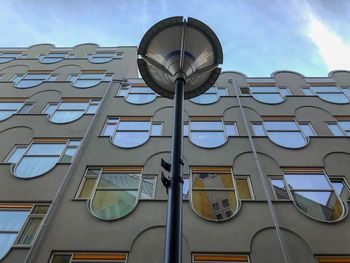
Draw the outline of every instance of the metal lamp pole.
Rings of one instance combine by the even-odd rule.
[[[174,90],[175,88],[174,107],[173,129],[171,161],[170,183],[168,189],[167,223],[166,224],[166,236],[164,254],[164,263],[182,263],[182,244],[183,222],[183,167],[184,163],[182,158],[183,154],[183,114],[185,79],[179,78],[175,80]]]
[[[221,71],[218,65],[223,63],[223,54],[220,42],[214,32],[204,23],[193,18],[185,19],[179,16],[165,19],[155,24],[146,32],[141,41],[138,50],[138,65],[141,76],[150,88],[164,97],[174,100],[174,112],[171,159],[170,164],[162,160],[162,167],[170,173],[169,179],[162,174],[162,181],[168,192],[168,200],[166,226],[166,233],[164,253],[164,263],[182,263],[183,207],[183,136],[183,122],[184,100],[193,98],[205,92],[214,84]]]

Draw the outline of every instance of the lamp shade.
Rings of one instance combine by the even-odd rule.
[[[141,41],[138,50],[139,57],[138,62],[139,70],[144,80],[150,88],[159,94],[170,99],[174,97],[174,84],[176,79],[181,78],[186,82],[184,94],[184,99],[190,99],[203,93],[213,85],[217,79],[221,71],[218,65],[223,63],[223,54],[221,45],[216,35],[207,25],[200,21],[192,18],[185,19],[180,16],[165,19],[157,23],[146,32]]]

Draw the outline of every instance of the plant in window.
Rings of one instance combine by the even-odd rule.
[[[14,76],[11,80],[14,84],[16,88],[24,89],[27,88],[31,88],[37,86],[41,84],[45,81],[54,81],[56,80],[58,75],[56,74],[51,74],[51,72],[45,71],[34,71],[32,72],[28,72],[24,74],[18,74]]]
[[[74,156],[80,144],[80,140],[54,139],[34,139],[30,145],[16,146],[14,148],[5,160],[8,163],[12,163],[11,171],[16,177],[28,179],[39,176],[51,170],[58,163],[70,163]]]
[[[104,220],[111,220],[123,217],[130,213],[136,206],[139,199],[151,199],[154,197],[154,193],[156,182],[156,176],[142,176],[142,168],[138,167],[101,167],[99,168],[89,168],[87,169],[76,197],[77,199],[88,200],[90,209],[93,215],[98,218]]]
[[[311,84],[309,88],[303,88],[303,91],[305,95],[310,96],[315,95],[325,101],[338,104],[346,104],[350,102],[349,100],[348,91],[345,90],[340,88],[335,84],[327,85],[321,85]]]
[[[126,148],[131,148],[139,146],[147,142],[150,136],[160,136],[162,133],[162,123],[153,123],[150,117],[111,117],[107,119],[107,120],[104,128],[102,132],[102,136],[109,136],[113,144],[119,147]]]
[[[30,246],[35,238],[38,232],[44,218],[50,205],[44,204],[0,204],[0,261],[4,258],[10,250],[13,245]]]
[[[124,97],[127,102],[134,104],[144,104],[149,103],[155,100],[157,96],[160,96],[148,87],[134,84],[135,85],[122,86],[119,90],[117,96],[119,96]]]
[[[199,104],[211,104],[217,102],[220,98],[222,96],[228,96],[228,92],[226,87],[220,87],[214,86],[210,88],[206,91],[206,92],[196,97],[191,99],[192,102]]]
[[[279,145],[284,147],[291,148],[299,148],[303,147],[308,144],[309,138],[311,136],[316,136],[316,134],[310,123],[306,122],[300,123],[296,122],[293,118],[285,121],[279,121],[271,119],[263,122],[253,122],[252,125],[255,136],[268,136],[270,140]]]
[[[33,105],[34,104],[28,103],[24,103],[24,100],[22,99],[20,100],[10,100],[12,101],[6,100],[0,101],[0,121],[4,120],[12,116],[13,115],[18,113],[23,114],[28,113],[31,109]]]
[[[212,117],[205,118],[199,117],[191,117],[189,123],[185,125],[184,130],[184,136],[188,136],[191,142],[196,145],[201,147],[208,148],[213,148],[218,147],[222,145],[227,141],[228,137],[235,136],[239,136],[236,128],[236,124],[231,122],[223,122],[222,118]]]
[[[239,183],[235,180],[232,174],[232,170],[230,168],[222,167],[193,167],[191,171],[192,172],[191,179],[191,199],[192,207],[197,214],[206,219],[216,221],[226,220],[234,216],[234,215],[239,209],[240,201],[239,203],[239,198],[246,199],[252,199],[251,189],[248,185],[249,183],[247,178],[239,177]]]
[[[72,74],[68,77],[67,81],[70,81],[74,87],[79,88],[88,88],[93,87],[97,85],[103,81],[112,81],[112,74],[105,74],[104,72],[98,71],[94,72],[88,71],[90,72],[83,72],[79,74]]]
[[[74,121],[81,117],[85,114],[94,114],[97,110],[101,99],[78,99],[80,100],[74,99],[64,99],[58,103],[49,103],[44,110],[43,113],[47,114],[50,121],[56,123],[66,123]]]
[[[277,87],[273,82],[272,84],[257,85],[257,84],[253,85],[251,84],[249,88],[249,91],[253,97],[255,99],[261,102],[271,104],[277,104],[282,102],[285,100],[285,96],[290,95],[292,95],[291,94],[288,88],[283,88]]]
[[[346,214],[345,207],[334,187],[323,170],[319,169],[283,169],[284,177],[276,178],[271,179],[276,198],[279,199],[287,199],[291,198],[299,211],[312,218],[320,221],[329,222],[335,222],[343,219]]]

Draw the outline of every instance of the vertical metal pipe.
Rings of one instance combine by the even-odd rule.
[[[260,179],[267,199],[268,205],[272,218],[276,232],[278,240],[280,244],[285,263],[291,263],[288,253],[287,247],[284,240],[277,217],[272,201],[272,199],[265,180],[266,177],[263,172],[253,140],[253,138],[251,134],[246,116],[244,112],[242,103],[239,95],[237,86],[234,80],[230,79],[229,81],[232,85],[234,89],[242,116],[243,120],[248,136],[248,137],[256,163]]]
[[[172,147],[171,160],[170,183],[168,190],[168,200],[166,228],[166,235],[164,253],[164,263],[182,263],[182,247],[183,217],[183,158],[182,160],[183,152],[183,124],[184,92],[185,82],[183,78],[178,78],[175,82],[174,115],[173,124]]]

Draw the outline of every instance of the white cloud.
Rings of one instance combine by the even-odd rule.
[[[334,32],[323,23],[314,15],[310,11],[308,14],[309,21],[308,36],[314,43],[317,47],[320,55],[323,60],[326,64],[329,71],[343,69],[350,70],[350,45],[346,45],[340,36]]]

